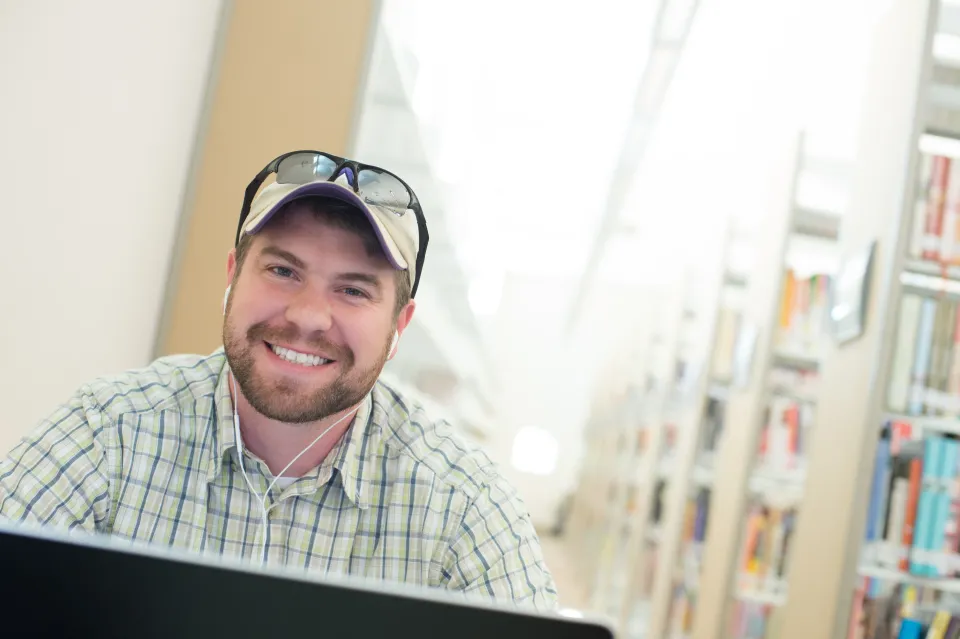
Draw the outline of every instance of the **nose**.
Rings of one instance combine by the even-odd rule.
[[[332,306],[326,294],[309,287],[306,287],[291,299],[285,314],[287,320],[298,327],[304,334],[309,335],[313,333],[329,331],[333,325]]]

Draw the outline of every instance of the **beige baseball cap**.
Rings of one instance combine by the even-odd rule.
[[[411,295],[416,292],[419,280],[418,265],[422,265],[421,244],[421,213],[412,209],[398,209],[371,202],[355,192],[344,175],[340,175],[335,181],[318,180],[302,184],[274,183],[262,189],[252,201],[249,213],[242,227],[242,233],[252,235],[261,230],[277,211],[287,204],[301,198],[315,196],[333,198],[354,206],[365,215],[371,224],[387,258],[395,269],[411,271]]]

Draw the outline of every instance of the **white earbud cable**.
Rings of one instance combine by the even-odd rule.
[[[236,380],[231,371],[231,379],[233,387],[233,418],[236,442],[240,466],[243,477],[251,493],[256,497],[261,509],[261,515],[263,531],[263,540],[261,556],[261,565],[265,565],[267,558],[268,512],[265,501],[276,482],[295,462],[329,432],[333,428],[357,412],[359,405],[329,426],[298,454],[275,476],[262,497],[253,486],[246,473],[243,458],[243,445],[240,430],[239,414],[237,410],[238,396]]]

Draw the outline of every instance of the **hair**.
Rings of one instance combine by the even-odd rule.
[[[286,204],[274,215],[274,219],[285,214],[293,203],[307,207],[317,220],[339,229],[354,233],[362,240],[366,253],[371,257],[384,255],[384,251],[369,221],[353,206],[336,199],[316,196],[312,196],[299,199]],[[396,270],[394,274],[396,297],[394,308],[394,319],[395,321],[411,299],[411,277],[409,269],[405,270]],[[242,233],[236,248],[237,275],[239,275],[255,236]]]

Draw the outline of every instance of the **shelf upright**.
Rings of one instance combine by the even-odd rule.
[[[858,633],[853,617],[855,594],[863,576],[857,574],[862,558],[871,483],[897,337],[898,317],[916,194],[914,184],[920,160],[919,141],[931,114],[932,45],[937,29],[938,4],[930,0],[889,0],[876,15],[870,31],[870,47],[861,108],[851,195],[840,237],[841,269],[834,293],[834,308],[841,312],[862,280],[869,290],[862,329],[830,341],[821,358],[820,385],[817,394],[817,427],[813,433],[805,489],[793,541],[793,561],[788,578],[789,597],[782,609],[779,639],[839,638]],[[873,246],[872,268],[864,279],[857,276],[854,265]]]

